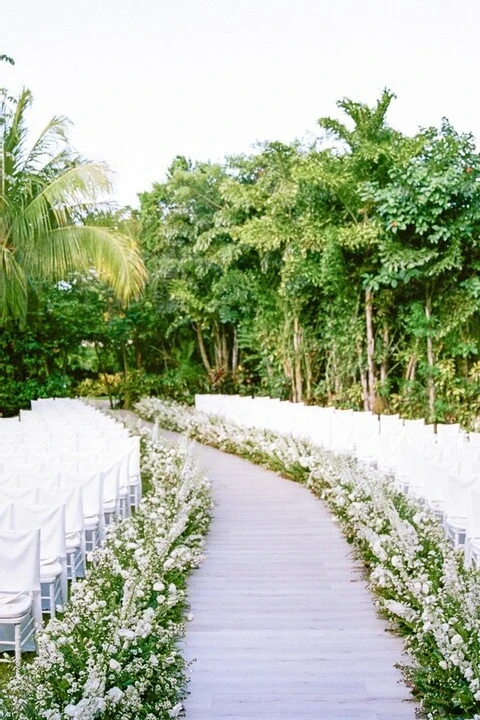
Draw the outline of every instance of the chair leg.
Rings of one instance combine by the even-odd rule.
[[[52,619],[55,618],[56,611],[55,604],[55,584],[54,582],[49,584],[49,593],[50,611],[50,615]]]
[[[18,671],[20,667],[21,661],[21,624],[19,623],[14,625],[15,649],[15,662],[17,670]]]
[[[139,477],[135,476],[136,478],[134,482],[130,485],[129,490],[130,491],[129,496],[130,504],[131,508],[138,508],[141,498],[141,481]]]
[[[129,499],[130,507],[132,508],[137,506],[136,499],[136,491],[135,484],[134,486],[133,484],[129,486]]]
[[[66,572],[59,577],[57,577],[54,583],[54,587],[55,607],[61,606],[61,612],[63,612],[65,604],[68,600],[68,595],[66,586],[67,584],[64,579],[66,575]]]
[[[76,578],[76,561],[75,563],[76,550],[74,550],[74,551],[68,554],[68,558],[67,573],[68,579],[70,579],[74,581]]]
[[[75,579],[78,578],[85,577],[85,548],[83,543],[77,550],[74,557],[75,571]]]
[[[125,519],[130,515],[129,511],[130,507],[129,503],[128,496],[127,496],[120,498],[120,517],[121,519]]]
[[[85,531],[85,546],[86,552],[92,552],[98,547],[99,543],[99,534],[98,527],[91,529]]]

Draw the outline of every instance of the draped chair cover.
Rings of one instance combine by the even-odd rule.
[[[13,650],[16,646],[11,632],[12,624],[12,614],[15,615],[17,606],[21,604],[28,607],[27,598],[30,603],[30,608],[34,625],[39,627],[42,623],[40,580],[40,531],[36,529],[24,531],[9,531],[0,526],[0,638],[2,650]],[[23,649],[28,650],[33,650],[35,645],[31,637]]]
[[[40,529],[40,575],[42,584],[46,577],[54,576],[59,579],[62,602],[66,602],[67,598],[66,542],[65,523],[65,505],[52,506],[42,505],[27,505],[15,504],[13,508],[14,520],[14,527],[17,532],[34,529]]]

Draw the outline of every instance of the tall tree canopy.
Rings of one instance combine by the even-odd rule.
[[[67,147],[64,119],[54,119],[34,145],[27,144],[24,116],[32,99],[27,92],[14,102],[4,97],[2,121],[2,191],[0,210],[0,320],[24,315],[29,288],[41,288],[37,303],[29,302],[28,323],[22,336],[14,326],[2,333],[9,398],[12,412],[18,390],[30,384],[51,393],[52,388],[109,376],[125,381],[124,399],[152,391],[192,400],[193,393],[214,390],[262,393],[298,401],[393,412],[472,424],[480,413],[480,159],[473,137],[458,133],[447,121],[409,137],[388,125],[388,112],[395,95],[386,89],[372,105],[345,98],[338,103],[340,115],[319,119],[320,136],[305,142],[265,142],[249,154],[227,157],[223,163],[196,162],[177,155],[163,180],[141,195],[139,213],[105,214],[97,203],[108,183],[102,165],[85,163]],[[138,295],[146,274],[132,239],[136,231],[150,279],[143,296],[126,309],[119,302]],[[78,270],[72,291],[60,291],[54,282],[73,267]],[[97,285],[88,269],[94,267],[114,288]],[[85,308],[85,323],[72,322],[77,307]]]
[[[118,299],[123,302],[140,295],[146,280],[146,269],[134,241],[112,228],[86,224],[85,219],[111,188],[105,166],[97,162],[87,162],[70,148],[67,135],[68,121],[63,117],[53,117],[36,139],[30,144],[26,115],[33,99],[30,91],[24,90],[17,99],[13,99],[3,90],[0,102],[0,323],[4,325],[9,319],[25,320],[29,291],[38,281],[63,279],[72,271],[88,271],[94,268],[98,275],[109,283]]]
[[[167,181],[142,197],[140,224],[150,254],[165,271],[162,284],[179,317],[189,320],[192,337],[201,329],[202,359],[213,356],[217,342],[212,326],[228,318],[228,335],[238,341],[238,358],[231,370],[247,365],[260,391],[297,400],[425,414],[432,418],[453,416],[452,407],[463,398],[475,412],[480,362],[480,288],[477,277],[480,230],[479,157],[471,136],[460,135],[446,122],[408,137],[388,125],[387,114],[395,95],[386,89],[372,106],[346,98],[337,103],[344,118],[323,117],[318,121],[323,135],[309,145],[267,142],[251,155],[227,159],[223,166],[175,161]]]

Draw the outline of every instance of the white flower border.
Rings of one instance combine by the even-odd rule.
[[[462,554],[446,539],[440,522],[434,513],[417,501],[408,498],[396,490],[390,477],[350,455],[340,455],[291,437],[262,430],[238,426],[222,418],[207,415],[177,404],[148,398],[137,405],[137,412],[144,418],[157,421],[161,426],[186,433],[190,436],[228,452],[240,454],[305,484],[326,502],[333,514],[338,518],[347,537],[361,555],[369,571],[369,585],[376,595],[378,609],[386,615],[405,638],[412,663],[402,668],[409,684],[428,718],[458,720],[462,718],[480,718],[480,572],[465,568]]]
[[[105,546],[93,552],[87,579],[74,583],[72,597],[62,616],[37,633],[37,654],[31,663],[24,663],[19,674],[4,687],[0,696],[0,719],[5,720],[95,720],[162,720],[180,715],[187,680],[185,663],[178,647],[178,640],[183,636],[186,605],[185,579],[188,572],[200,562],[211,509],[211,496],[209,483],[196,466],[187,447],[175,447],[161,439],[154,443],[148,440],[150,433],[143,433],[142,452],[142,475],[150,487],[134,516],[109,526]]]

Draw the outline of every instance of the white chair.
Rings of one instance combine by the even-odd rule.
[[[89,460],[78,464],[78,470],[81,475],[91,475],[96,474],[100,471],[103,477],[103,526],[109,525],[113,520],[119,516],[119,476],[120,464],[114,461],[113,463],[105,465],[101,458],[94,459],[90,458]]]
[[[34,649],[27,646],[29,642],[33,637],[36,629],[42,622],[40,591],[40,530],[33,530],[22,532],[17,532],[0,530],[0,626],[5,630],[0,639],[0,646],[6,650],[14,650],[16,665],[20,665],[22,649]],[[13,637],[9,636],[11,627],[13,631]]]
[[[77,576],[77,570],[80,574],[85,566],[85,540],[83,516],[83,508],[82,489],[80,485],[72,487],[71,486],[38,487],[38,500],[39,504],[54,506],[61,504],[65,505],[65,530],[67,565],[67,575],[69,579],[75,580]]]
[[[466,434],[461,428],[460,424],[446,424],[438,423],[436,426],[436,439],[438,444],[442,446],[448,447],[460,445],[466,438]]]
[[[23,471],[19,472],[14,472],[10,474],[0,475],[0,494],[3,490],[3,488],[14,488],[21,489],[43,487],[47,487],[55,484],[55,478],[59,471],[55,469],[50,473],[37,472],[31,469],[27,472]]]
[[[129,484],[129,497],[130,507],[138,507],[140,503],[142,495],[141,475],[140,458],[141,460],[140,441],[140,436],[133,436],[129,438],[129,458],[128,462]]]
[[[6,530],[13,531],[14,527],[13,502],[9,501],[0,502],[0,530]]]
[[[84,544],[86,552],[94,551],[101,543],[104,534],[103,495],[103,488],[104,482],[102,473],[98,471],[84,474],[80,473],[62,473],[58,479],[58,485],[62,487],[81,487],[82,491],[83,520],[84,530]],[[82,576],[81,571],[77,568],[77,576]]]
[[[0,477],[7,475],[15,474],[19,473],[25,476],[31,475],[32,476],[39,472],[40,470],[39,466],[34,463],[30,463],[26,462],[23,455],[18,457],[9,457],[5,456],[1,458],[0,465],[1,463]]]
[[[480,487],[474,486],[471,490],[469,499],[470,511],[468,515],[466,525],[465,558],[465,562],[468,567],[472,565],[478,569],[480,566]]]
[[[27,504],[36,504],[38,501],[38,490],[36,486],[28,487],[17,487],[5,484],[0,484],[0,496],[3,502]]]
[[[130,452],[129,448],[128,439],[121,446],[111,444],[109,453],[98,457],[98,461],[104,472],[108,472],[108,468],[118,465],[118,513],[119,517],[124,518],[128,517],[130,513],[130,495],[129,462]]]
[[[471,493],[477,483],[476,477],[462,477],[450,475],[447,483],[445,492],[444,515],[444,523],[447,536],[452,542],[457,549],[465,546],[467,527],[469,523],[469,517],[472,511],[470,504]]]
[[[339,410],[337,408],[332,416],[331,433],[331,444],[330,448],[335,452],[346,453],[352,452],[354,448],[353,433],[353,410]]]
[[[17,504],[13,506],[14,520],[14,529],[18,532],[35,529],[40,529],[40,577],[42,592],[42,610],[55,617],[57,603],[63,605],[67,599],[66,541],[65,536],[65,506],[23,505]]]

